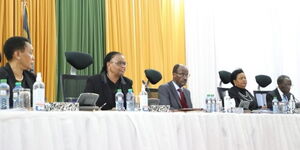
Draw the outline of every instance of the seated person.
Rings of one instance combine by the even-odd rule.
[[[0,79],[7,79],[7,82],[10,87],[10,92],[9,105],[11,109],[13,106],[13,94],[12,92],[16,82],[21,82],[22,87],[25,88],[30,88],[32,92],[32,89],[33,85],[36,79],[36,77],[33,73],[29,71],[32,67],[34,63],[33,48],[29,40],[23,37],[10,37],[5,43],[3,49],[5,56],[8,61],[5,66],[1,67],[0,70]]]
[[[117,89],[122,89],[123,95],[124,93],[125,96],[128,91],[128,89],[132,89],[132,80],[124,76],[123,76],[125,72],[126,68],[126,62],[125,58],[121,53],[117,52],[109,52],[104,59],[103,66],[100,74],[89,77],[85,88],[85,92],[95,93],[99,94],[99,97],[97,102],[96,103],[97,106],[102,107],[101,109],[106,110],[112,109],[115,105],[115,95],[117,91]],[[126,103],[125,99],[124,101],[124,105]]]
[[[234,70],[231,75],[231,82],[233,85],[233,87],[229,89],[229,95],[230,97],[235,99],[236,107],[241,107],[247,110],[248,109],[253,110],[258,108],[257,102],[253,95],[246,89],[245,88],[247,84],[247,80],[245,75],[242,69],[236,69],[238,70]]]
[[[295,100],[294,94],[290,93],[290,91],[292,83],[291,79],[287,76],[286,75],[282,75],[278,77],[277,82],[278,87],[274,90],[268,93],[266,97],[267,101],[267,107],[271,109],[272,109],[272,101],[274,97],[278,97],[277,98],[280,103],[283,99],[289,100],[292,95]],[[298,108],[299,105],[300,104],[296,104]]]
[[[189,108],[193,108],[192,104],[189,90],[182,86],[186,85],[189,74],[188,70],[186,66],[180,64],[176,64],[173,68],[173,80],[167,83],[160,86],[158,90],[159,97],[160,101],[160,105],[170,105],[171,109]]]

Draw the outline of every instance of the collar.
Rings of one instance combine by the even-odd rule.
[[[173,81],[172,82],[177,92],[178,89],[181,89],[183,91],[183,87],[181,88]]]
[[[107,83],[109,79],[106,74],[106,72],[102,72],[100,75],[105,84],[107,84]],[[127,84],[123,76],[121,76],[119,80],[120,80],[121,84],[125,85],[126,84]]]
[[[281,89],[277,87],[277,89],[279,93],[279,94],[283,100],[284,97],[284,93],[280,90]]]
[[[8,74],[11,75],[11,79],[16,82],[15,76],[11,67],[9,63],[6,63],[5,67],[7,71]],[[24,75],[23,74],[23,76],[24,76]]]

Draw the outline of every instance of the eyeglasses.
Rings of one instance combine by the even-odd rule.
[[[184,76],[188,78],[189,76],[190,78],[190,74],[180,73],[175,73],[180,77],[184,77]]]
[[[120,61],[116,62],[111,62],[114,63],[119,66],[126,66],[127,64],[127,63],[123,61]]]

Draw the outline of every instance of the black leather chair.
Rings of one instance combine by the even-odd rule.
[[[155,84],[159,82],[162,78],[162,76],[160,72],[156,70],[152,69],[147,69],[144,71],[146,76],[148,80],[146,83],[146,90],[148,93],[148,105],[157,105],[159,104],[158,93],[158,89],[156,88],[150,88],[148,87],[149,83],[149,82],[154,85]]]
[[[268,92],[271,92],[269,91],[261,91],[261,87],[264,88],[268,86],[268,85],[272,83],[272,79],[269,76],[265,75],[259,75],[255,76],[255,79],[258,85],[258,90],[253,91],[253,93],[257,101],[259,107],[260,106],[264,106],[268,105],[266,103],[266,96]]]
[[[219,71],[219,75],[220,79],[219,87],[217,87],[217,92],[218,90],[219,97],[222,101],[222,105],[224,106],[224,101],[225,91],[229,90],[231,88],[226,88],[222,87],[222,83],[226,84],[230,83],[230,79],[231,73],[227,71],[221,70],[223,71]]]
[[[65,52],[66,59],[67,61],[71,66],[70,74],[65,74],[61,75],[60,83],[61,85],[63,97],[65,102],[74,101],[76,101],[80,94],[83,93],[86,83],[87,80],[89,76],[85,75],[76,75],[76,73],[77,69],[81,70],[86,68],[93,63],[93,59],[89,54],[78,52]]]

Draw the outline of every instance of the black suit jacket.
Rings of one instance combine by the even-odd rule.
[[[276,96],[279,102],[283,101],[282,100],[281,96],[277,88],[275,90],[271,91],[266,95],[267,103],[267,107],[271,109],[272,109],[272,101],[275,96]],[[285,95],[288,97],[288,101],[290,99],[291,95],[292,95],[294,99],[295,99],[295,98],[292,93],[289,93]]]
[[[95,93],[99,94],[99,97],[96,103],[96,105],[100,107],[103,105],[105,105],[101,108],[104,110],[108,110],[113,108],[114,106],[115,108],[115,97],[116,89],[112,89],[109,84],[111,84],[108,82],[111,82],[107,76],[106,77],[106,73],[100,73],[102,74],[95,75],[88,78],[86,86],[84,91],[87,92]],[[120,83],[117,85],[116,84],[117,88],[121,88],[124,95],[124,97],[125,97],[128,91],[128,89],[132,89],[132,87],[133,81],[126,77],[121,77],[119,81],[116,83]],[[126,102],[124,98],[124,100],[124,105]],[[103,104],[107,103],[106,104],[106,105]]]
[[[241,107],[242,103],[245,109],[249,109],[251,110],[258,109],[258,107],[257,102],[255,98],[248,90],[239,88],[235,86],[231,87],[233,88],[230,88],[228,92],[230,97],[235,99],[236,107]],[[253,101],[250,101],[241,96],[239,93],[245,94],[246,92],[249,95],[252,100]],[[249,106],[245,108],[244,105],[244,104],[246,104]]]
[[[10,65],[7,63],[6,65],[0,68],[0,79],[7,79],[7,82],[10,87],[10,94],[9,105],[11,109],[13,106],[13,93],[12,93],[14,86],[15,88],[15,83],[18,81],[16,80]],[[30,88],[31,92],[31,106],[32,104],[32,93],[33,85],[36,79],[36,76],[32,72],[25,70],[23,72],[23,78],[24,76],[22,83],[22,87],[25,88]]]

